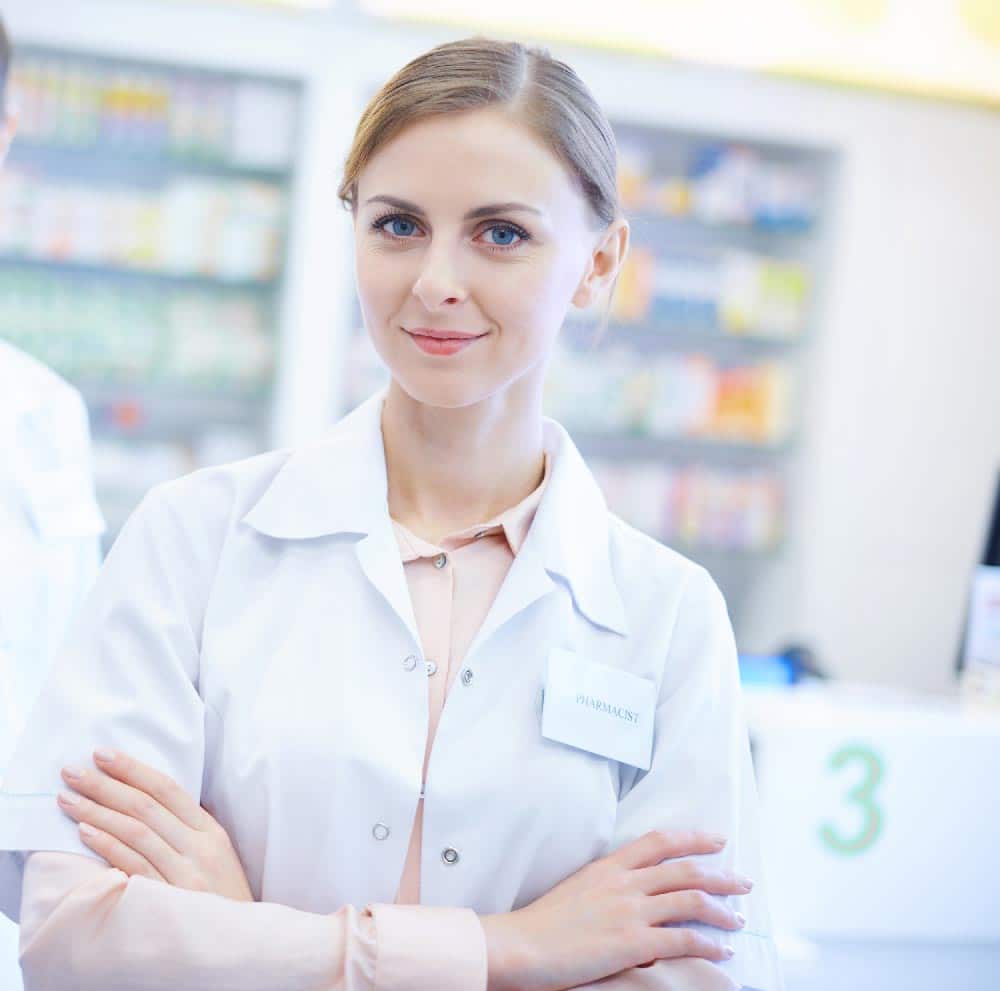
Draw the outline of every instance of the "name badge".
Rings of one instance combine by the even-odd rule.
[[[565,648],[552,648],[548,658],[542,712],[542,736],[546,738],[647,770],[651,763],[656,686],[653,681],[616,668],[587,660]]]

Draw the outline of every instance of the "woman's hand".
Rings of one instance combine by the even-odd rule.
[[[95,752],[94,760],[100,771],[76,767],[63,768],[63,778],[74,791],[59,794],[58,806],[80,825],[80,840],[109,863],[130,876],[139,875],[190,890],[215,893],[239,901],[255,900],[238,857],[224,828],[171,778],[121,752],[108,761]],[[95,828],[93,835],[87,835],[87,827]]]
[[[745,895],[752,887],[752,881],[690,861],[675,860],[690,855],[719,853],[727,841],[697,832],[652,831],[606,857],[586,865],[530,905],[510,913],[482,917],[489,958],[489,991],[562,991],[662,959],[697,956],[716,962],[729,959],[733,954],[699,931],[661,924],[698,921],[726,930],[739,930],[746,921],[711,895]]]

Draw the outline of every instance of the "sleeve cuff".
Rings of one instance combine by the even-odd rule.
[[[72,853],[90,857],[104,865],[105,860],[81,842],[76,822],[60,811],[56,803],[56,794],[22,794],[10,792],[0,788],[0,913],[19,924],[22,892],[25,852],[46,851]]]
[[[434,906],[376,904],[368,907],[375,921],[376,939],[375,991],[487,991],[488,962],[485,935],[478,916],[472,909]]]

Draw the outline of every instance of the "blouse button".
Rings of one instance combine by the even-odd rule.
[[[375,839],[380,841],[385,839],[390,835],[390,830],[388,826],[381,822],[377,822],[372,829],[372,833]]]
[[[463,685],[468,686],[472,683],[473,677],[473,673],[471,669],[465,669],[462,673],[461,678]]]
[[[457,850],[451,847],[447,847],[442,852],[441,856],[443,862],[447,865],[453,865],[459,861],[459,854]]]
[[[445,566],[447,562],[447,555],[444,553],[442,553],[433,559],[434,566],[439,569]]]
[[[437,671],[437,665],[435,661],[431,660],[427,660],[425,663],[427,677],[434,675]]]
[[[407,671],[412,671],[416,667],[417,661],[417,657],[414,655],[408,655],[403,662],[404,669]]]

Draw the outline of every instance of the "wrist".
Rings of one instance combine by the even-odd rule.
[[[530,962],[531,954],[528,939],[522,924],[523,919],[518,911],[480,916],[486,940],[488,967],[487,991],[528,991],[529,983],[527,978],[531,968]]]

